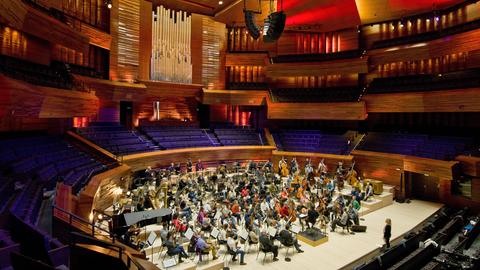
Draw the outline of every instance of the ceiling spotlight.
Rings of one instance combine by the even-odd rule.
[[[218,4],[221,5],[223,4],[223,1],[219,1]]]
[[[430,22],[430,19],[427,18],[426,21],[427,23]]]
[[[438,21],[441,19],[437,16],[435,16],[435,21],[439,22]]]
[[[110,9],[112,8],[112,0],[106,0],[105,3],[105,4],[109,10]]]

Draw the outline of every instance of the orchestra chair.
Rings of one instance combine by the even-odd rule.
[[[263,252],[264,256],[263,261],[262,259],[262,264],[264,264],[266,259],[267,254],[270,253],[271,253],[272,257],[272,260],[274,255],[273,251],[268,251],[264,249],[261,243],[259,243],[259,248],[257,252],[257,256],[256,260],[258,260],[259,254],[261,252]]]
[[[255,242],[252,242],[251,238],[249,237],[251,236],[248,236],[248,240],[245,243],[246,246],[248,242],[248,251],[246,248],[245,251],[246,249],[248,254],[250,252],[250,248],[252,245],[257,247],[257,252],[259,249],[259,245],[260,245],[259,241]]]

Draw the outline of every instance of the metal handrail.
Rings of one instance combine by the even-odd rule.
[[[125,255],[126,259],[125,263],[128,268],[130,268],[132,264],[136,266],[137,269],[142,270],[146,270],[135,258],[131,253],[127,251],[122,247],[115,244],[115,235],[108,231],[95,224],[93,221],[91,222],[70,212],[69,212],[64,209],[60,208],[53,203],[53,209],[65,214],[68,215],[68,224],[73,227],[72,220],[78,220],[79,222],[92,227],[91,235],[87,235],[99,242],[105,242],[105,244],[100,246],[105,247],[110,249],[113,250],[113,248],[108,248],[110,247],[114,247],[119,248],[119,259],[123,260],[123,255]],[[108,233],[108,239],[112,240],[112,244],[109,243],[96,238],[95,237],[95,229]],[[71,233],[77,236],[80,235],[77,233]],[[110,246],[107,247],[105,245]]]

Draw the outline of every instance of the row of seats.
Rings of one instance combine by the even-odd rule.
[[[117,155],[126,155],[136,153],[154,151],[158,149],[149,140],[141,136],[134,131],[127,130],[126,128],[117,123],[112,124],[108,123],[96,122],[98,123],[93,123],[88,127],[78,129],[78,133],[103,148]]]
[[[456,212],[452,208],[443,207],[432,217],[427,221],[419,231],[407,233],[399,244],[393,246],[389,249],[367,262],[354,267],[355,270],[368,270],[391,269],[420,269],[421,266],[428,262],[428,258],[435,254],[440,248],[436,248],[432,245],[425,249],[418,247],[420,243],[425,241],[430,238],[434,239],[440,242],[439,238],[446,232],[451,230],[452,226],[449,221],[456,216],[466,214],[463,210]],[[444,240],[453,236],[452,234],[444,235]],[[412,266],[414,268],[407,268]]]
[[[0,55],[0,72],[15,79],[25,81],[29,83],[42,86],[66,89],[72,89],[73,85],[72,78],[64,66],[58,65],[50,65],[50,66],[38,64],[16,58],[3,55]]]
[[[273,102],[307,103],[316,102],[353,102],[357,101],[361,93],[361,89],[355,85],[350,87],[337,87],[315,88],[280,88],[271,90],[271,97]]]
[[[195,147],[204,147],[226,145],[265,145],[265,140],[262,134],[253,129],[237,129],[233,128],[225,129],[216,129],[212,130],[208,129],[203,129],[192,127],[171,127],[149,126],[145,126],[140,129],[154,142],[164,149],[169,149]]]
[[[480,69],[468,69],[468,70],[452,72],[436,75],[426,74],[413,75],[394,77],[375,78],[370,84],[368,88],[367,93],[371,94],[384,93],[410,92],[421,91],[429,91],[466,88],[479,87],[480,85]]]
[[[441,160],[453,160],[457,155],[462,153],[468,148],[474,146],[473,138],[440,136],[434,136],[423,134],[406,134],[386,133],[372,132],[367,134],[357,148],[357,149],[361,150],[409,155]]]
[[[272,135],[279,150],[295,152],[316,152],[334,154],[343,155],[348,154],[350,142],[350,138],[345,134],[337,134],[327,133],[317,130],[273,130]]]

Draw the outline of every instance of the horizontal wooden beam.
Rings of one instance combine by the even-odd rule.
[[[365,120],[367,117],[366,107],[364,101],[356,102],[322,103],[274,103],[268,100],[268,119],[297,119],[320,120]]]
[[[273,146],[223,146],[219,147],[208,147],[188,148],[159,151],[143,153],[128,155],[123,157],[123,162],[127,165],[131,167],[133,171],[145,169],[149,166],[154,167],[169,165],[172,161],[181,161],[190,158],[193,160],[201,159],[203,161],[243,160],[260,159],[270,159],[272,154]]]
[[[360,58],[344,59],[340,60],[319,62],[307,63],[303,62],[271,64],[265,68],[267,77],[281,77],[304,76],[311,76],[334,75],[349,74],[368,73],[368,57],[358,57]]]
[[[269,58],[268,53],[227,53],[226,56],[226,66],[264,66],[268,64],[269,62]]]
[[[268,95],[268,91],[239,90],[211,90],[203,89],[202,102],[204,104],[220,104],[237,105],[258,106],[265,105],[265,99]]]
[[[366,94],[362,99],[366,104],[367,112],[378,113],[405,112],[480,112],[480,88],[469,88],[467,89],[445,90],[439,91],[403,93],[381,94]]]

